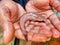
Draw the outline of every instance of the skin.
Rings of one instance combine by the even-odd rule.
[[[20,39],[25,40],[25,38],[22,32],[21,31],[20,27],[19,22],[20,17],[25,13],[26,13],[24,9],[18,4],[12,1],[13,0],[9,0],[5,1],[7,0],[2,0],[0,5],[1,9],[0,7],[0,13],[1,17],[0,15],[0,21],[1,23],[0,24],[2,28],[3,34],[4,43],[6,44],[11,42],[14,37],[14,36]],[[6,6],[6,4],[7,4],[7,5]],[[17,27],[17,28],[16,29],[16,27]],[[8,32],[9,32],[9,33],[8,34]],[[23,37],[23,38],[22,39],[22,37]]]
[[[60,4],[58,0],[31,0],[26,4],[26,10],[28,12],[42,13],[42,16],[44,16],[45,18],[48,18],[49,21],[50,21],[51,28],[49,25],[50,29],[51,29],[52,26],[54,29],[52,30],[52,32],[55,32],[56,31],[56,33],[53,33],[53,36],[54,38],[58,38],[60,36],[59,32],[60,32],[60,22],[57,16],[54,14],[54,12],[52,11],[51,6],[54,7],[57,11],[60,12]],[[57,36],[56,36],[57,33]],[[50,6],[50,5],[52,5]],[[46,21],[47,22],[47,21]],[[53,25],[52,24],[53,24]]]
[[[0,8],[1,11],[0,11],[1,13],[0,14],[1,16],[0,16],[1,25],[3,30],[3,37],[4,37],[4,41],[5,43],[9,43],[13,38],[15,33],[15,36],[20,39],[25,40],[25,38],[23,34],[25,34],[26,32],[25,32],[26,30],[24,30],[25,28],[24,26],[25,26],[25,23],[28,20],[36,21],[36,17],[34,17],[34,14],[31,15],[30,16],[26,14],[26,12],[42,13],[42,14],[45,14],[43,15],[44,17],[49,19],[49,21],[47,21],[48,23],[46,23],[46,20],[45,23],[44,22],[46,28],[44,28],[43,22],[41,24],[38,25],[43,26],[43,28],[40,29],[46,29],[44,30],[45,32],[44,33],[42,33],[43,31],[40,31],[41,33],[40,34],[35,34],[34,36],[32,32],[30,32],[28,33],[28,40],[30,40],[30,41],[34,41],[34,42],[46,42],[46,41],[49,41],[51,37],[50,33],[51,34],[50,31],[49,31],[49,35],[46,35],[46,33],[47,31],[50,30],[52,26],[53,27],[53,31],[51,30],[53,34],[53,36],[54,38],[58,38],[60,35],[59,35],[59,31],[58,30],[59,30],[59,25],[58,24],[59,24],[59,21],[58,18],[55,15],[51,9],[49,5],[49,0],[46,0],[46,2],[43,3],[41,3],[41,6],[39,7],[40,4],[39,4],[40,0],[31,0],[27,3],[27,5],[26,5],[26,12],[24,10],[19,4],[15,3],[14,2],[10,0],[10,1],[7,0],[6,2],[5,0],[2,0],[1,4],[0,5],[1,8]],[[56,7],[55,4],[57,5],[56,2],[53,2],[53,5],[52,5],[52,0],[50,0],[51,2],[50,4],[55,7]],[[37,19],[37,21],[41,21],[42,18],[40,18],[41,16],[40,16],[39,19]],[[50,20],[52,22],[52,24],[50,23],[50,25],[47,25],[49,23]],[[57,10],[60,11],[59,9],[59,5],[58,8],[56,8]],[[30,39],[30,36],[32,36],[33,35],[33,38]],[[44,8],[43,9],[40,9],[40,7],[42,8],[44,6]],[[29,17],[29,18],[26,18],[26,20],[24,20],[25,19],[25,17]],[[47,2],[46,7],[44,5]],[[47,28],[47,26],[50,27],[50,29]],[[37,40],[36,36],[39,37]],[[34,25],[37,24],[34,22]],[[55,29],[54,26],[57,28]],[[54,18],[51,17],[54,16]],[[41,35],[41,34],[44,34],[44,35]],[[34,2],[34,4],[32,2]],[[36,5],[36,3],[38,4]],[[8,4],[7,6],[6,4]],[[10,7],[9,5],[11,5]],[[30,7],[29,9],[28,7]],[[49,13],[49,15],[47,13]],[[56,21],[54,19],[56,19]],[[23,29],[22,27],[24,27]],[[45,30],[47,30],[46,32]],[[9,32],[9,33],[6,33]],[[42,1],[43,2],[43,0]],[[50,13],[50,12],[52,12]],[[20,19],[20,21],[19,20]],[[56,22],[57,21],[57,23]],[[22,23],[22,22],[24,22]],[[53,25],[55,25],[53,26]],[[30,27],[32,27],[30,26]],[[56,31],[54,32],[54,31]],[[14,32],[16,32],[14,33]],[[37,2],[38,2],[38,3]],[[13,6],[13,7],[12,7]],[[15,10],[16,9],[16,10]],[[25,14],[24,13],[25,13]],[[24,15],[23,15],[24,14]],[[37,16],[37,15],[36,15]],[[24,17],[24,18],[23,17]],[[44,19],[43,19],[44,20]],[[23,20],[23,21],[22,20]],[[20,24],[19,24],[20,23]],[[7,25],[6,25],[7,24]],[[23,24],[23,25],[22,25]],[[41,25],[42,24],[42,25]],[[52,25],[53,24],[53,25]],[[57,25],[57,26],[56,26]],[[21,27],[22,26],[22,27]],[[58,27],[57,26],[58,26]],[[7,28],[8,27],[8,28]],[[11,27],[11,28],[10,28]],[[58,29],[58,30],[57,29]],[[21,32],[21,33],[20,33]],[[56,32],[56,33],[55,33]],[[7,34],[8,34],[8,35]],[[6,36],[7,35],[7,36]],[[50,36],[49,36],[50,35]],[[57,36],[56,36],[57,35]],[[23,37],[23,38],[22,37]],[[35,40],[36,39],[36,40]]]
[[[27,31],[25,29],[25,22],[28,20],[38,21],[43,21],[41,17],[41,19],[40,18],[36,19],[37,17],[37,15],[33,13],[27,13],[27,14],[22,16],[20,19],[20,23],[21,27],[20,25],[22,31],[23,31],[26,36]],[[26,19],[26,17],[27,17],[27,18]],[[39,20],[39,19],[40,19],[40,20]]]
[[[3,39],[5,44],[6,42],[6,44],[10,42],[10,40],[11,42],[14,36],[15,29],[13,24],[17,18],[19,16],[17,16],[18,8],[15,2],[8,0],[7,1],[3,0],[0,2],[0,19],[1,25],[3,32]],[[16,8],[17,10],[15,10]],[[6,6],[6,4],[7,4],[7,5]],[[15,8],[15,9],[14,10],[14,8]]]
[[[31,25],[30,27],[27,28],[27,30],[26,30],[25,23],[27,20],[38,21],[42,22],[43,21],[45,22],[44,20],[48,20],[43,18],[43,17],[41,17],[41,14],[40,17],[37,16],[38,14],[34,14],[34,13],[27,13],[26,15],[24,15],[20,18],[20,27],[21,27],[22,32],[25,32],[23,34],[28,36],[28,40],[30,40],[30,41],[34,41],[34,42],[45,42],[46,40],[48,40],[48,37],[51,37],[52,34],[51,34],[51,31],[48,31],[48,30],[51,30],[46,25],[45,23],[41,23],[41,24],[39,24],[39,26],[42,26],[42,27],[39,27],[39,28],[42,28],[40,29],[41,31],[38,32],[38,34],[36,34],[36,31],[38,28],[36,30],[34,29],[33,30],[35,30],[34,32],[31,32],[31,31],[26,31],[30,29],[31,30],[30,28],[33,26]],[[44,33],[40,33],[43,32],[43,30],[47,30],[47,31],[44,31]],[[39,38],[36,38],[37,35],[38,35]],[[35,25],[35,22],[33,23]],[[49,32],[49,34],[47,32]],[[30,38],[31,35],[31,38]],[[46,27],[44,28],[44,27]],[[28,33],[26,34],[26,33]],[[33,34],[35,34],[33,35]],[[27,17],[27,18],[26,18]],[[49,23],[49,22],[48,22]],[[42,27],[43,27],[43,28]],[[42,30],[41,29],[42,29]],[[31,34],[32,33],[32,34]],[[28,34],[28,35],[27,34]],[[43,34],[44,34],[44,35]],[[35,35],[35,36],[34,36]],[[43,35],[43,36],[42,35]],[[40,40],[39,40],[40,39]]]
[[[25,40],[25,38],[22,32],[21,31],[19,21],[21,16],[25,13],[26,13],[22,6],[18,4],[17,3],[18,7],[18,18],[17,22],[14,23],[14,26],[16,30],[15,33],[15,37],[17,37],[19,39]],[[16,28],[17,27],[19,28]],[[21,33],[20,34],[20,32],[21,32]],[[22,36],[21,37],[21,35],[22,35]],[[23,38],[22,39],[22,37],[23,37]]]
[[[18,25],[20,17],[25,13],[26,13],[24,9],[18,4],[12,1],[13,0],[9,0],[5,1],[7,0],[2,0],[0,6],[0,13],[1,17],[0,15],[0,21],[1,23],[0,24],[2,28],[3,34],[4,43],[6,44],[11,42],[14,37],[14,36],[20,39],[26,40],[25,39],[22,32],[21,31],[19,23]],[[17,27],[19,28],[16,28]],[[20,34],[20,32],[21,32],[21,33]],[[22,37],[23,37],[23,38],[22,39]]]

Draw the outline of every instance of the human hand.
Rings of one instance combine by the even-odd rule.
[[[53,0],[45,0],[45,1],[44,0],[31,0],[27,3],[27,5],[26,5],[26,12],[42,13],[40,15],[41,15],[47,19],[45,22],[45,24],[49,27],[51,32],[50,34],[52,33],[52,36],[51,37],[53,37],[53,38],[59,38],[60,37],[60,33],[59,32],[60,32],[60,22],[57,16],[54,13],[52,10],[50,5],[52,5],[54,8],[56,5],[59,4],[59,2],[56,3],[56,1],[58,1],[58,0],[55,1]],[[53,4],[51,4],[49,5],[49,3],[51,3],[52,1],[54,1]],[[59,9],[58,7],[56,8],[58,12],[59,11],[58,9]],[[33,40],[33,41],[37,41],[37,38],[36,38],[36,40]],[[42,32],[44,31],[42,30]],[[32,38],[30,40],[32,40]],[[36,37],[37,37],[37,34]],[[49,22],[47,23],[47,22]],[[50,2],[51,1],[51,2]],[[43,3],[44,2],[44,3]],[[53,5],[54,4],[54,5]],[[60,6],[59,6],[60,7]],[[45,29],[45,28],[44,29]],[[47,30],[46,30],[47,31]],[[45,32],[44,32],[45,33]],[[35,37],[34,37],[35,38]],[[46,40],[47,41],[47,40]],[[43,41],[42,42],[43,42]]]
[[[21,15],[23,15],[23,13],[25,13],[24,9],[21,6],[19,7],[19,4],[18,4],[12,1],[12,0],[7,0],[7,1],[3,0],[0,2],[0,24],[2,28],[2,32],[3,32],[3,41],[4,41],[4,43],[6,43],[6,44],[12,41],[12,40],[16,36],[15,34],[16,34],[16,32],[18,32],[18,30],[15,27],[14,25],[15,25],[15,23],[18,21]],[[16,26],[17,27],[19,26],[19,28],[21,27],[18,25],[18,26]],[[20,32],[20,29],[19,29],[19,32]],[[21,35],[21,32],[19,36]],[[17,24],[18,24],[18,23]],[[16,29],[16,30],[15,30]]]

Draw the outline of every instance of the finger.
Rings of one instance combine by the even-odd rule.
[[[20,28],[19,22],[15,22],[17,23],[14,23],[15,31],[15,37],[17,37],[19,39],[25,40],[25,38]]]
[[[2,27],[4,31],[3,32],[3,37],[4,43],[10,43],[8,42],[12,41],[12,38],[13,40],[15,30],[12,23],[10,22],[4,22],[4,24],[2,24]]]
[[[34,27],[35,26],[30,24],[27,28],[26,26],[26,31],[29,32],[34,28]]]
[[[8,43],[13,39],[15,30],[12,22],[10,22],[10,19],[8,15],[10,14],[5,12],[8,11],[1,8],[0,9],[0,20],[3,32],[3,37],[4,43]],[[7,7],[7,9],[8,9],[8,8]]]
[[[30,22],[31,21],[26,21],[25,26],[26,27],[28,27]]]
[[[5,8],[6,6],[9,10],[9,12],[6,12],[11,14],[9,15],[12,22],[15,22],[16,18],[17,20],[18,14],[17,16],[18,12],[17,14],[18,10],[18,7],[16,3],[11,0],[5,1],[6,0],[2,0],[1,3],[1,5],[0,6]]]
[[[18,17],[20,18],[22,15],[26,13],[26,12],[20,4],[16,4],[18,5]]]
[[[35,18],[37,18],[37,15],[33,13],[28,13],[26,14],[22,16],[21,15],[20,22],[20,26],[22,31],[25,32],[26,32],[25,26],[25,22],[28,20],[38,21],[40,20]]]
[[[50,28],[47,27],[46,24],[42,22],[42,23],[38,23],[40,26],[34,26],[33,29],[30,29],[29,33],[28,33],[28,40],[30,40],[30,41],[34,41],[34,42],[44,42],[47,41],[48,39],[47,37],[51,38],[52,35],[50,30]],[[40,35],[44,35],[42,37]],[[36,37],[38,35],[38,38]],[[38,39],[40,39],[39,41]],[[47,38],[45,39],[45,38]],[[35,22],[34,22],[35,23]],[[41,27],[40,26],[41,26]],[[43,30],[44,29],[44,30]],[[42,39],[41,38],[42,38]],[[44,39],[43,38],[44,38]]]
[[[26,8],[26,12],[40,12],[40,10],[35,8],[33,5],[32,1],[28,1],[28,2],[25,7]]]
[[[40,23],[40,34],[45,35],[47,37],[51,37],[52,35],[52,34],[49,27],[44,23]]]
[[[43,27],[45,25],[44,22],[36,22],[32,21],[29,23],[35,26],[41,26],[41,23]]]
[[[28,39],[29,41],[38,42],[45,42],[47,38],[43,35],[38,34],[34,34],[30,32],[28,34]]]
[[[52,23],[55,27],[56,29],[60,31],[60,22],[58,18],[55,14],[54,14],[49,17],[49,18]]]
[[[55,38],[59,38],[60,36],[60,32],[56,29],[54,29],[56,30],[52,29],[53,37]]]
[[[50,20],[47,20],[46,23],[48,27],[49,25],[51,32],[52,30],[52,34],[54,38],[59,38],[60,34],[58,30],[51,24]]]
[[[22,31],[21,31],[20,27],[19,22],[15,23],[14,22],[14,26],[16,30],[15,32],[15,36],[19,39],[25,40],[25,38]],[[17,3],[18,9],[18,17],[17,21],[19,21],[21,16],[25,13],[26,13],[22,6]]]
[[[2,19],[3,22],[1,24],[3,32],[3,37],[4,43],[8,44],[6,43],[8,43],[13,39],[15,30],[13,24],[7,20],[6,21],[6,16],[4,22]]]

